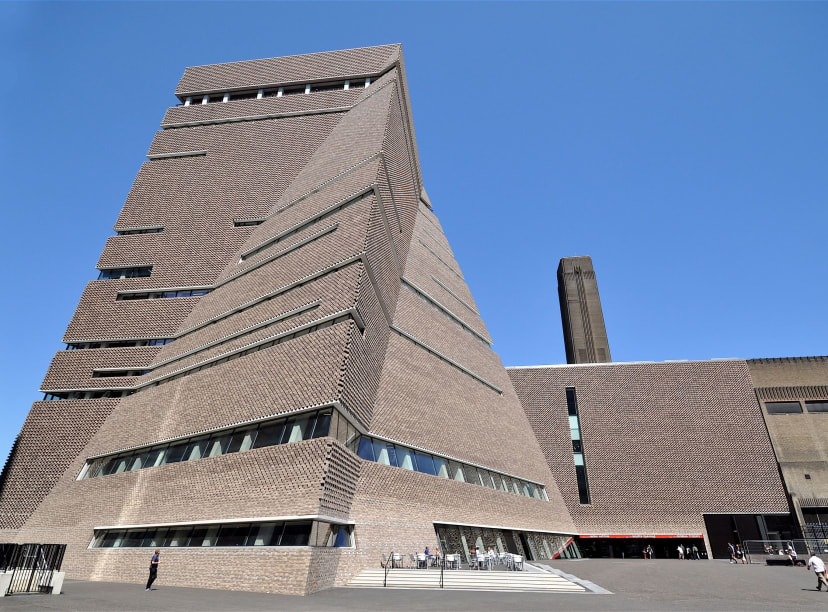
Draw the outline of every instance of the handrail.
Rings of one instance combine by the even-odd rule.
[[[387,587],[387,577],[390,569],[393,565],[393,557],[394,553],[393,549],[389,554],[384,563],[384,578],[383,587]]]
[[[439,584],[441,589],[444,588],[444,581],[445,559],[445,554],[443,554],[442,557],[439,562],[440,564],[440,579]]]

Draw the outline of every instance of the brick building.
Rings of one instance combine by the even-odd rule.
[[[573,522],[480,315],[423,187],[400,45],[368,48],[187,68],[175,92],[181,104],[168,109],[98,262],[99,278],[88,284],[43,383],[44,401],[34,403],[7,463],[0,492],[0,541],[68,543],[64,566],[70,578],[142,581],[152,547],[163,547],[162,579],[168,584],[304,594],[341,583],[391,549],[412,552],[438,544],[462,554],[475,544],[536,556],[559,554],[571,540]]]
[[[558,289],[566,357],[569,364],[612,362],[596,276],[591,258],[588,256],[562,257],[557,270]]]
[[[755,395],[747,363],[739,360],[692,362],[590,364],[508,368],[508,372],[535,431],[579,533],[579,547],[588,556],[641,556],[642,548],[650,544],[658,557],[675,556],[678,544],[696,546],[714,556],[727,556],[727,542],[794,536],[789,519],[789,507],[768,434]]]

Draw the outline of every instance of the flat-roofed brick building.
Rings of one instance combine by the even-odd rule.
[[[70,578],[142,582],[152,548],[162,547],[164,584],[303,593],[342,583],[392,549],[413,552],[435,544],[464,555],[474,543],[539,557],[559,553],[570,541],[575,527],[446,239],[423,186],[400,45],[386,46],[187,68],[175,92],[181,104],[168,109],[98,262],[99,278],[88,284],[42,385],[45,399],[32,407],[4,472],[0,503],[0,540],[68,543],[64,566]]]
[[[727,542],[776,537],[791,538],[788,502],[746,362],[740,359],[690,362],[592,364],[507,368],[579,533],[579,545],[586,556],[640,556],[645,545],[653,545],[657,557],[676,556],[678,544],[696,546],[717,556],[727,556]]]

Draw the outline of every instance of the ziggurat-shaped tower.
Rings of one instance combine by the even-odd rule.
[[[413,552],[433,545],[463,555],[475,544],[541,557],[560,553],[575,530],[551,473],[423,189],[400,45],[387,46],[187,68],[175,93],[183,104],[168,110],[98,263],[102,278],[89,282],[65,335],[68,350],[57,352],[42,384],[46,399],[34,404],[5,469],[0,494],[0,540],[68,543],[64,566],[69,578],[143,581],[151,548],[163,549],[162,579],[166,584],[301,593],[341,584],[391,550]]]

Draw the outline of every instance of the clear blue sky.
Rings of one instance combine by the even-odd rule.
[[[828,353],[826,258],[828,211],[828,9],[827,3],[295,3],[30,3],[0,3],[0,194],[4,224],[5,298],[2,303],[2,417],[0,421],[0,465],[31,404],[86,283],[96,277],[95,264],[117,216],[185,66],[398,42],[403,44],[425,185],[505,365],[565,362],[554,271],[561,256],[590,254],[596,267],[613,358],[618,361],[807,355]]]

